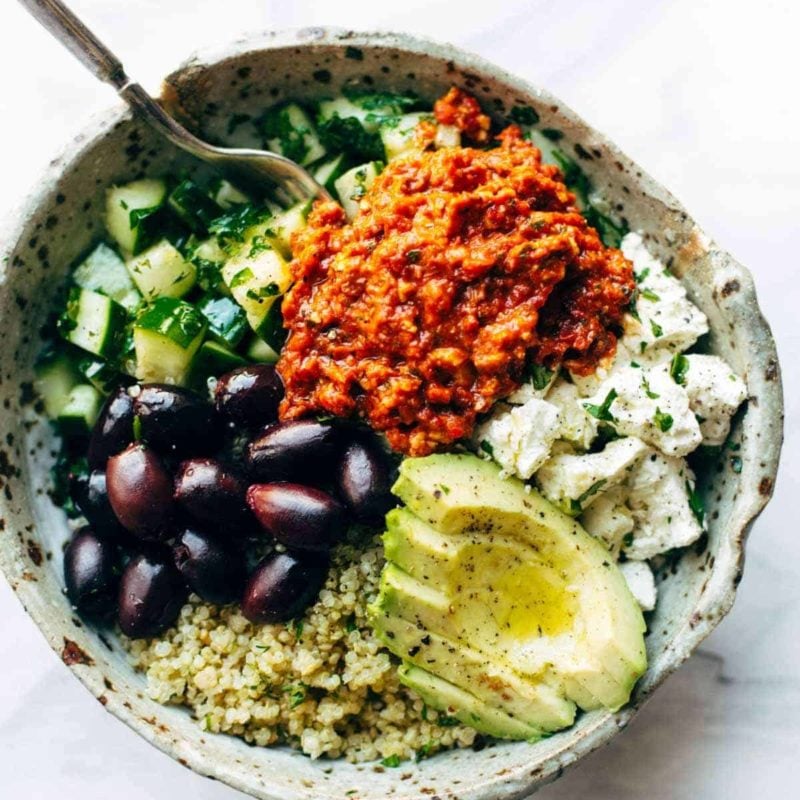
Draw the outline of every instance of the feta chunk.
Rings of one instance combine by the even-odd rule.
[[[552,370],[537,365],[530,368],[527,380],[518,389],[506,398],[506,402],[517,405],[523,404],[532,399],[544,399],[557,379],[558,377],[558,369]]]
[[[657,589],[654,576],[651,567],[645,561],[629,561],[617,564],[624,577],[633,596],[639,604],[643,611],[651,611],[655,608],[657,597]]]
[[[622,549],[628,558],[634,560],[645,560],[671,549],[689,545],[700,537],[704,529],[690,506],[689,497],[694,488],[694,474],[683,459],[666,457],[653,449],[632,472],[628,481],[628,505],[634,517],[633,540]]]
[[[717,356],[697,354],[683,356],[681,373],[692,412],[702,419],[699,425],[704,445],[722,445],[728,436],[731,419],[747,395],[747,388],[744,382],[734,373],[726,362]]]
[[[703,440],[699,425],[690,407],[688,395],[670,376],[668,368],[645,369],[628,366],[619,370],[602,384],[598,392],[584,401],[584,407],[591,413],[608,422],[620,435],[636,436],[670,456],[684,456],[696,449]]]
[[[680,281],[666,271],[662,263],[649,253],[640,234],[631,232],[624,237],[621,244],[622,253],[632,261],[639,290],[635,308],[639,318],[636,325],[627,325],[623,341],[626,348],[640,364],[651,365],[660,363],[672,354],[686,350],[694,344],[700,336],[708,332],[708,322],[706,317],[688,298],[685,289]]]
[[[559,378],[553,385],[547,395],[547,402],[553,405],[559,410],[561,417],[561,424],[558,437],[571,443],[581,450],[587,450],[597,435],[598,421],[586,412],[581,402],[581,397],[577,387],[563,378]]]
[[[561,425],[561,417],[557,408],[544,400],[533,398],[522,405],[506,407],[500,406],[490,417],[476,429],[473,440],[478,451],[489,454],[502,468],[506,473],[516,475],[523,479],[528,479],[546,461],[553,443],[556,439]]]
[[[633,466],[649,449],[641,440],[634,438],[623,438],[608,443],[603,451],[591,454],[577,455],[566,453],[555,455],[545,462],[536,475],[537,484],[544,496],[570,514],[578,514],[595,501],[601,493],[625,480]]]
[[[581,524],[589,534],[602,541],[609,550],[615,557],[619,555],[625,541],[625,537],[633,531],[634,523],[633,515],[625,504],[627,489],[622,485],[618,485],[599,495],[593,503],[585,510],[580,518]]]

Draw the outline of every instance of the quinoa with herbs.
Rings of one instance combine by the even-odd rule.
[[[191,596],[174,627],[155,640],[124,640],[136,667],[146,673],[149,695],[158,702],[189,706],[203,729],[237,735],[256,745],[288,744],[312,757],[341,757],[353,762],[383,759],[390,768],[404,760],[424,757],[451,746],[471,746],[477,736],[476,732],[425,706],[422,700],[399,683],[395,665],[366,621],[366,605],[377,592],[384,555],[377,539],[365,549],[343,544],[335,553],[328,579],[316,603],[297,621],[259,626],[248,622],[235,607],[216,607]]]

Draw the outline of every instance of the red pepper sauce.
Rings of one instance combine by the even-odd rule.
[[[336,203],[316,203],[305,230],[296,235],[292,271],[295,282],[283,302],[283,317],[290,334],[277,366],[287,390],[279,412],[283,420],[318,414],[362,417],[375,429],[384,432],[393,449],[411,455],[427,455],[471,434],[477,417],[524,382],[527,364],[561,365],[583,375],[614,354],[620,318],[634,291],[632,267],[619,250],[605,247],[596,231],[586,223],[555,166],[543,165],[537,148],[523,139],[519,128],[511,125],[498,136],[499,146],[486,150],[455,146],[406,156],[390,163],[367,192],[352,223]],[[435,105],[439,121],[460,126],[475,141],[488,128],[474,99],[453,90]]]

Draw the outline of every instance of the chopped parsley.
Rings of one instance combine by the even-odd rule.
[[[402,764],[401,759],[398,754],[394,754],[384,758],[380,762],[382,766],[390,768],[397,768]]]
[[[678,353],[673,356],[670,366],[670,375],[677,384],[682,385],[686,385],[686,374],[689,368],[689,361],[685,355]]]
[[[576,499],[570,499],[570,508],[573,513],[578,514],[582,512],[583,508],[583,503],[599,491],[600,491],[607,481],[606,479],[601,479],[592,485]]]
[[[527,371],[529,379],[535,390],[540,391],[544,390],[550,383],[554,375],[554,371],[549,369],[543,365],[532,363]]]
[[[294,621],[293,628],[295,636],[298,641],[302,636],[304,628],[304,623],[302,619]]]
[[[664,413],[657,407],[655,412],[654,419],[655,423],[663,433],[671,429],[674,421],[672,415]]]
[[[428,757],[434,749],[436,744],[434,740],[429,740],[420,748],[416,751],[416,761],[418,762]]]
[[[691,485],[687,480],[685,486],[687,492],[689,505],[699,524],[702,526],[704,521],[705,513],[705,507],[702,499],[695,489]]]
[[[648,267],[638,273],[634,273],[634,278],[637,283],[644,281],[650,272],[650,268]]]
[[[648,288],[640,289],[640,295],[644,298],[653,302],[657,302],[661,299],[657,294]]]
[[[415,264],[419,263],[422,254],[420,249],[413,249],[406,252],[406,259],[407,263],[411,264]]]
[[[660,395],[652,391],[650,387],[649,383],[643,373],[642,378],[642,386],[648,398],[653,399],[659,399]]]
[[[305,701],[306,697],[305,688],[301,683],[297,685],[291,685],[283,687],[283,692],[289,695],[289,700],[290,708],[294,709]]]
[[[437,724],[442,727],[453,727],[458,725],[459,721],[456,717],[444,714],[440,714],[437,720]]]
[[[486,440],[482,440],[479,446],[481,450],[491,457],[494,453],[493,447],[490,442]]]
[[[611,406],[618,395],[615,389],[612,388],[607,395],[602,404],[597,405],[584,402],[583,406],[590,415],[601,421],[608,422],[616,422],[615,418],[610,411]]]
[[[132,425],[132,429],[133,437],[134,441],[139,442],[142,438],[142,420],[140,415],[136,414],[133,418]]]
[[[656,338],[663,336],[663,328],[651,318],[650,323],[651,331]]]
[[[209,225],[209,232],[218,236],[223,243],[230,241],[242,242],[246,230],[263,219],[269,216],[269,210],[251,204],[236,205],[227,213],[213,220]]]

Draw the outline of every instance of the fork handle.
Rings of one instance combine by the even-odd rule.
[[[98,78],[110,84],[119,91],[130,82],[121,62],[81,21],[61,0],[18,0],[22,5],[55,37]]]

